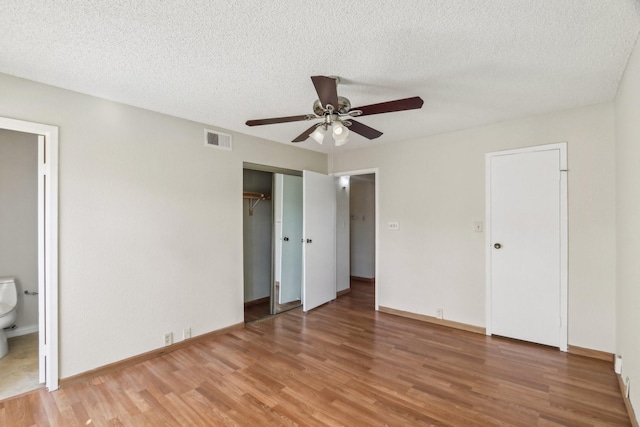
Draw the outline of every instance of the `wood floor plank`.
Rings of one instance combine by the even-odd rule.
[[[341,426],[380,425],[457,426],[626,426],[630,424],[611,363],[562,352],[552,348],[498,337],[490,337],[373,311],[373,284],[352,282],[352,292],[307,314],[298,309],[192,345],[138,364],[69,386],[52,393],[41,390],[0,402],[0,426],[66,426],[103,425],[140,426]]]

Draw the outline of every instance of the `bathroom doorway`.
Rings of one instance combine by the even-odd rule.
[[[0,129],[0,204],[4,207],[0,212],[0,233],[3,243],[0,247],[0,278],[13,277],[17,293],[16,318],[12,325],[3,322],[4,332],[8,339],[9,353],[0,359],[0,370],[3,374],[0,378],[0,400],[18,394],[40,387],[39,372],[38,326],[39,322],[38,291],[38,135],[3,129]]]
[[[17,314],[15,325],[10,325],[6,332],[9,339],[9,354],[0,360],[0,369],[3,373],[0,389],[0,400],[45,385],[50,391],[58,389],[58,344],[57,265],[57,205],[58,127],[0,117],[0,162],[5,161],[1,166],[0,198],[5,208],[0,216],[3,239],[12,239],[10,243],[4,240],[12,255],[2,253],[0,264],[0,277],[15,277],[18,294]],[[30,363],[15,365],[14,361],[25,362],[21,359],[30,359]]]

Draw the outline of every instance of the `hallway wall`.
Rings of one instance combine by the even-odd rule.
[[[375,174],[369,174],[367,175],[357,175],[351,177],[350,208],[350,228],[351,242],[350,247],[351,269],[351,276],[370,279],[375,277],[375,185]]]

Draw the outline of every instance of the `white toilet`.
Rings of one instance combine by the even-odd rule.
[[[4,357],[8,352],[8,344],[6,334],[3,329],[12,325],[13,325],[17,315],[16,304],[17,306],[17,292],[14,277],[6,277],[4,278],[0,278],[0,358]]]

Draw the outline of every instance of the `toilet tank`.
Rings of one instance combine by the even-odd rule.
[[[14,307],[17,303],[17,292],[15,284],[15,278],[11,277],[0,278],[0,303],[6,304],[10,307]]]

